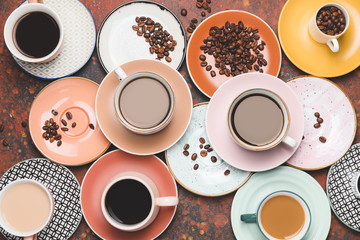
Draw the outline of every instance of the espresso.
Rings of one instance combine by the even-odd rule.
[[[33,58],[39,58],[44,57],[48,55],[55,49],[59,42],[60,38],[60,30],[58,25],[54,19],[49,15],[45,13],[41,12],[31,12],[21,17],[15,25],[13,32],[13,39],[16,46],[19,51],[26,56]]]
[[[119,100],[120,111],[127,122],[136,127],[145,129],[154,127],[160,124],[167,116],[170,110],[171,101],[169,93],[163,84],[159,81],[155,79],[147,77],[142,77],[128,83],[124,88],[121,93]]]
[[[299,234],[304,226],[305,222],[305,213],[300,203],[295,199],[289,196],[284,195],[280,195],[272,198],[265,203],[262,208],[260,217],[262,226],[267,233],[271,236],[278,239],[289,239]]]
[[[120,223],[129,225],[136,224],[141,222],[149,215],[152,205],[152,199],[149,191],[143,184],[138,181],[130,179],[126,179],[118,182],[111,186],[105,198],[105,206],[110,216],[115,220]]]
[[[24,182],[15,185],[8,190],[3,197],[0,208],[1,213],[2,217],[8,226],[13,229],[20,232],[31,232],[37,229],[46,223],[50,213],[51,209],[51,203],[47,193],[44,189],[34,183]]]
[[[254,94],[244,98],[236,104],[231,115],[231,123],[234,131],[238,138],[251,145],[260,146],[268,144],[274,141],[279,135],[283,129],[284,121],[283,113],[279,105],[272,99],[264,95]]]

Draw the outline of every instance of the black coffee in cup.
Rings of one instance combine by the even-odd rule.
[[[149,191],[145,185],[140,182],[136,180],[130,179],[121,180],[110,187],[105,198],[105,205],[106,209],[111,217],[118,222],[124,224],[130,225],[139,223],[143,221],[149,214],[151,210],[152,204],[152,199]]]
[[[266,145],[274,141],[279,136],[283,129],[284,125],[284,115],[278,103],[268,96],[260,94],[250,94],[239,101],[235,106],[231,114],[231,126],[238,138],[247,143],[254,146],[259,146]]]
[[[50,54],[57,46],[59,42],[60,38],[60,30],[58,25],[56,21],[49,15],[43,12],[34,11],[24,15],[17,22],[14,27],[13,34],[13,39],[17,49],[23,54],[29,57],[34,58],[41,58],[46,56]]]

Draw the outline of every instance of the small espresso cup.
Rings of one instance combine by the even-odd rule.
[[[360,199],[360,171],[353,173],[353,179],[352,177],[351,183],[352,189],[355,196],[355,197]]]
[[[6,231],[13,235],[20,237],[24,237],[24,240],[33,240],[37,238],[37,234],[49,224],[53,215],[54,207],[54,201],[50,192],[42,183],[29,179],[22,179],[9,183],[0,193],[0,226]]]
[[[101,208],[104,216],[111,225],[118,229],[131,232],[140,230],[145,228],[151,224],[155,220],[160,208],[163,207],[176,206],[178,203],[178,196],[161,196],[157,187],[153,181],[149,177],[137,172],[125,172],[114,179],[107,185],[102,195],[101,202]]]
[[[298,194],[288,191],[278,191],[268,195],[268,196],[263,199],[258,208],[256,213],[250,214],[241,214],[241,221],[248,223],[257,223],[260,230],[267,239],[274,240],[282,239],[295,240],[302,240],[310,227],[311,219],[311,215],[310,210],[306,202]]]
[[[238,145],[248,150],[261,151],[270,149],[282,142],[293,148],[297,147],[297,142],[292,138],[287,135],[288,129],[290,125],[290,118],[287,106],[279,96],[273,92],[265,89],[256,88],[245,91],[235,98],[228,110],[228,127],[232,138]],[[265,109],[259,109],[263,107]]]
[[[6,45],[10,52],[16,57],[24,61],[34,63],[41,63],[53,60],[61,51],[63,44],[64,34],[63,25],[57,13],[51,8],[37,0],[29,0],[27,4],[23,4],[11,13],[5,22],[4,31],[4,37]],[[31,24],[34,22],[42,22],[41,28],[38,24],[32,29]],[[47,19],[47,21],[39,20],[39,16],[43,19]],[[50,31],[46,26],[53,27]],[[53,41],[47,41],[51,39]]]
[[[322,5],[316,12],[312,17],[309,24],[309,32],[311,37],[317,42],[323,44],[327,44],[328,47],[334,52],[338,52],[339,50],[339,43],[337,39],[343,35],[346,31],[349,25],[349,19],[350,21],[349,15],[345,8],[342,6],[338,4],[334,3],[327,3],[329,4]],[[341,33],[334,35],[329,35],[321,31],[320,27],[318,26],[317,21],[322,22],[318,17],[319,13],[323,8],[327,8],[328,7],[334,7],[341,11],[343,13],[345,20],[345,27],[342,31]],[[334,14],[338,15],[338,12]],[[342,24],[344,23],[339,23]]]
[[[174,113],[175,101],[175,96],[172,88],[168,81],[159,75],[151,72],[138,72],[128,76],[120,67],[119,67],[114,70],[117,77],[120,80],[120,84],[117,89],[114,98],[114,104],[117,116],[120,121],[126,128],[134,133],[146,135],[158,132],[165,128],[170,122]]]

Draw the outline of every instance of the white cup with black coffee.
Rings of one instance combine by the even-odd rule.
[[[147,227],[155,220],[161,207],[167,207],[176,206],[178,203],[178,196],[161,196],[156,184],[148,177],[138,172],[125,172],[113,179],[106,187],[103,192],[101,200],[101,206],[102,212],[107,221],[114,227],[123,231],[130,231],[128,232],[138,231]]]
[[[53,60],[61,51],[63,45],[64,35],[63,25],[59,16],[53,9],[42,3],[42,0],[28,0],[28,3],[22,5],[12,12],[6,21],[4,28],[4,37],[6,45],[10,52],[16,57],[26,62],[39,63],[47,62]]]
[[[282,142],[292,148],[296,147],[298,143],[294,139],[287,135],[290,124],[290,117],[288,109],[284,101],[274,92],[264,89],[257,88],[259,89],[251,89],[242,93],[235,98],[228,110],[228,125],[231,136],[238,145],[248,150],[259,151],[267,150],[275,147]]]

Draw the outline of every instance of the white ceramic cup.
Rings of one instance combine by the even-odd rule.
[[[257,151],[262,151],[270,149],[276,146],[282,142],[290,147],[295,148],[298,143],[294,139],[287,135],[288,130],[290,125],[290,117],[287,106],[281,98],[276,94],[268,90],[259,88],[257,89],[251,89],[240,94],[232,103],[228,111],[228,126],[231,136],[236,143],[240,146],[248,150]],[[232,114],[234,109],[241,100],[250,95],[254,95],[255,94],[264,95],[275,101],[280,108],[283,114],[283,126],[282,130],[278,136],[271,142],[265,145],[256,146],[248,143],[239,138],[236,133],[232,125]]]
[[[24,240],[33,240],[37,239],[37,234],[49,224],[52,218],[54,210],[54,201],[52,195],[48,189],[41,183],[37,181],[29,179],[19,179],[21,180],[16,180],[12,182],[2,189],[0,193],[0,207],[4,197],[6,194],[10,189],[18,184],[26,183],[30,183],[36,185],[40,187],[46,192],[48,199],[50,203],[50,210],[46,221],[40,226],[36,229],[30,232],[21,232],[15,229],[8,225],[7,221],[3,218],[3,215],[0,211],[0,226],[6,231],[13,235],[20,237],[24,237]],[[26,198],[26,195],[22,197]]]
[[[129,75],[128,75],[119,67],[114,70],[114,71],[118,79],[120,80],[120,84],[117,89],[115,94],[114,101],[114,105],[116,110],[117,116],[122,124],[128,129],[133,132],[140,134],[146,135],[155,133],[160,131],[166,127],[170,122],[172,118],[174,110],[175,104],[175,96],[172,88],[170,84],[162,77],[154,73],[150,72],[139,72]],[[164,86],[168,93],[170,98],[170,108],[167,115],[162,122],[155,126],[150,128],[142,128],[133,125],[126,120],[121,111],[119,101],[123,90],[130,82],[134,81],[139,78],[143,78],[144,77],[151,78],[156,80],[160,82]]]
[[[23,4],[12,12],[5,22],[4,31],[4,37],[6,45],[9,50],[13,55],[21,60],[28,62],[35,63],[41,63],[50,61],[54,59],[61,51],[63,45],[64,35],[63,25],[57,13],[45,4],[39,3],[43,1],[29,0],[27,4]],[[46,56],[39,58],[35,58],[24,55],[21,51],[19,51],[14,40],[13,32],[15,27],[17,23],[22,17],[31,12],[43,12],[47,14],[53,18],[56,22],[59,28],[60,34],[59,40],[57,45],[55,49],[51,53]]]
[[[310,35],[315,41],[323,44],[327,44],[328,47],[334,52],[338,52],[339,50],[339,44],[337,39],[343,35],[346,31],[349,25],[349,15],[345,8],[342,6],[338,4],[334,3],[327,3],[329,4],[322,5],[316,12],[312,17],[309,24],[309,31]],[[333,6],[341,10],[344,15],[346,23],[345,28],[340,34],[336,35],[328,35],[322,32],[317,25],[316,20],[316,18],[320,10],[325,7],[331,7]]]
[[[160,196],[159,191],[155,184],[151,179],[144,175],[140,173],[136,172],[125,172],[112,180],[106,187],[102,195],[101,202],[101,206],[102,212],[107,221],[114,227],[123,231],[127,231],[131,232],[140,230],[145,228],[151,224],[155,219],[158,214],[160,207],[172,206],[176,206],[178,203],[178,196]],[[138,223],[134,224],[124,224],[118,221],[111,216],[108,211],[105,204],[106,197],[110,188],[116,183],[120,182],[118,181],[128,180],[128,179],[137,181],[145,186],[149,192],[151,197],[151,208],[149,213],[147,217],[142,221]],[[126,193],[124,192],[122,197],[127,198]]]
[[[263,206],[271,199],[277,196],[288,196],[296,200],[301,206],[304,212],[305,218],[304,224],[301,230],[295,235],[290,238],[286,238],[289,240],[302,240],[305,235],[310,227],[311,221],[311,215],[310,210],[306,202],[300,196],[293,192],[287,191],[278,191],[270,194],[266,197],[263,199],[258,208],[256,213],[248,214],[242,214],[241,217],[241,221],[248,223],[257,223],[258,226],[260,230],[267,239],[272,240],[278,240],[278,238],[276,238],[267,233],[263,226],[261,219],[261,213],[263,209]]]

